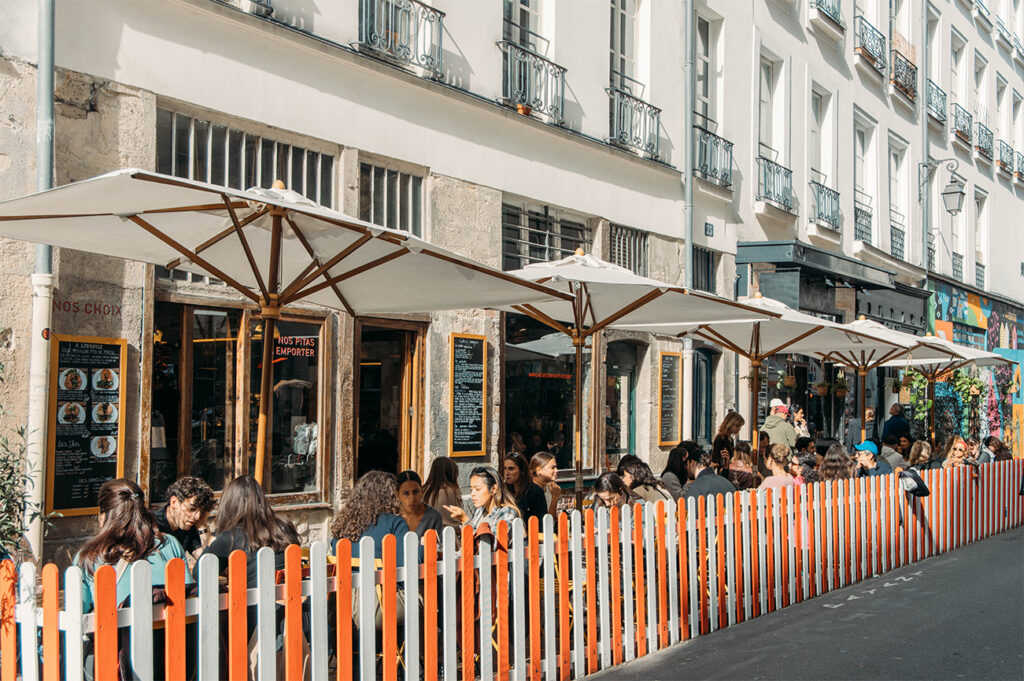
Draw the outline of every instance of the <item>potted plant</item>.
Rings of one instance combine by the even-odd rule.
[[[832,385],[827,381],[823,380],[814,384],[814,386],[818,395],[819,396],[823,397],[827,395]]]
[[[833,386],[833,393],[836,398],[843,399],[848,395],[849,385],[845,378],[839,376]]]
[[[522,115],[529,116],[532,112],[532,108],[526,104],[520,103],[516,105],[517,112]]]
[[[885,381],[885,387],[889,389],[893,394],[899,394],[904,384],[903,380],[895,378],[891,378]]]
[[[902,375],[902,386],[909,388],[913,384],[914,380],[914,372],[910,371],[904,371]]]
[[[797,382],[797,378],[795,375],[786,373],[783,378],[783,383],[785,387],[790,389],[795,388]]]

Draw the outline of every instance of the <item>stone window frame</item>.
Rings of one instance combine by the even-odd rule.
[[[369,166],[373,169],[379,169],[386,173],[396,173],[400,183],[402,175],[420,179],[420,234],[385,224],[381,225],[411,234],[419,238],[428,239],[431,216],[430,205],[431,182],[429,167],[381,155],[360,151],[355,156],[351,169],[346,162],[345,175],[351,178],[347,186],[355,188],[354,195],[345,196],[345,211],[352,215],[367,222],[378,224],[364,215],[362,208],[363,177],[362,172],[363,166]]]

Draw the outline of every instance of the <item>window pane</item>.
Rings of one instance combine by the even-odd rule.
[[[409,203],[411,199],[410,188],[410,184],[411,176],[403,172],[400,176],[400,194],[403,199],[402,205],[399,214],[398,228],[404,231],[409,231]]]
[[[301,194],[305,192],[304,172],[305,164],[305,149],[298,147],[292,147],[291,179],[288,188]]]
[[[317,182],[319,177],[318,168],[318,162],[319,154],[307,150],[306,155],[306,184],[304,193],[306,197],[315,202],[318,202]]]
[[[237,310],[207,310],[195,309],[192,318],[192,357],[191,462],[189,474],[204,480],[215,490],[220,490],[233,476],[233,440],[235,425],[235,376],[237,339],[241,315]]]
[[[321,155],[320,172],[320,204],[327,207],[333,207],[333,156],[325,155]]]
[[[269,455],[270,475],[265,477],[268,493],[289,493],[315,491],[318,449],[319,342],[320,324],[280,320],[276,324],[274,348],[272,401],[270,407],[269,437]],[[263,334],[262,319],[253,322],[251,347],[250,420],[254,425],[258,421]],[[257,433],[255,425],[250,428],[250,471],[254,472]]]
[[[180,358],[182,338],[182,306],[158,302],[154,306],[154,315],[150,463],[150,493],[152,502],[166,501],[165,491],[177,477],[178,439],[181,383],[180,368]]]
[[[175,133],[175,159],[173,173],[175,176],[187,178],[189,176],[191,157],[191,118],[186,116],[179,115],[175,115],[174,127]]]
[[[258,145],[258,138],[251,135],[245,135],[245,170],[242,189],[248,189],[257,186],[257,181],[256,172],[258,165],[257,153]]]
[[[289,164],[290,145],[284,144],[278,144],[277,149],[276,170],[274,179],[287,183],[289,176],[290,162]]]
[[[392,228],[397,228],[398,224],[398,219],[397,221],[399,206],[402,198],[399,193],[398,188],[398,175],[397,171],[387,170],[387,195],[386,218],[385,226]]]
[[[385,169],[374,166],[373,170],[372,217],[371,221],[375,224],[385,226]]]
[[[212,184],[225,185],[225,167],[227,136],[227,128],[224,126],[214,125],[211,141],[211,166],[210,181]]]
[[[232,130],[229,133],[228,167],[228,186],[233,188],[242,189],[242,157],[243,135],[240,131]]]
[[[209,133],[210,122],[199,120],[195,120],[195,154],[193,166],[193,178],[200,181],[209,182],[208,169]]]
[[[263,138],[261,142],[260,177],[260,187],[267,189],[272,188],[275,174],[275,152],[277,145],[274,141]]]
[[[423,237],[422,222],[422,178],[413,176],[411,186],[411,233],[416,236]]]
[[[366,221],[371,221],[372,195],[373,186],[372,169],[370,165],[366,164],[361,164],[359,174],[359,219]]]
[[[172,130],[173,120],[173,114],[167,110],[158,109],[157,118],[157,172],[164,174],[172,174],[172,159],[173,149],[172,144],[173,134]]]

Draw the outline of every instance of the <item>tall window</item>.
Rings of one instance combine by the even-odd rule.
[[[711,27],[708,21],[698,16],[696,28],[697,51],[696,68],[696,108],[695,113],[699,119],[698,123],[707,129],[713,130],[715,112],[713,111],[712,102],[713,97],[712,86],[713,73],[711,63],[712,48],[711,43]]]
[[[888,162],[889,182],[890,222],[899,227],[903,227],[906,214],[904,169],[905,163],[906,147],[900,143],[890,139],[889,148],[889,157]]]
[[[423,203],[422,178],[412,174],[361,162],[359,178],[359,214],[360,219],[382,226],[407,232],[415,236],[422,236],[422,207]]]
[[[693,288],[699,290],[714,293],[716,289],[716,252],[699,246],[694,246],[694,261]]]
[[[1010,109],[1007,103],[1007,82],[997,74],[996,89],[996,119],[995,124],[996,128],[995,132],[997,137],[1005,141],[1012,139],[1012,127],[1010,113]]]
[[[638,96],[643,94],[635,91],[638,85],[636,70],[636,32],[637,0],[610,0],[610,82],[611,86]]]
[[[975,113],[977,120],[987,124],[989,121],[989,116],[987,92],[987,80],[986,76],[987,68],[987,64],[986,60],[976,53],[975,55],[974,76],[974,89],[976,94],[975,105]]]
[[[822,149],[822,131],[824,119],[824,104],[822,95],[812,89],[810,103],[809,160],[812,178],[827,184],[827,174],[824,168]]]
[[[648,244],[649,236],[647,232],[619,225],[611,224],[610,228],[609,261],[642,276],[648,276]]]
[[[547,206],[528,205],[506,202],[502,207],[503,245],[503,269],[508,270],[519,269],[530,263],[553,261],[572,255],[578,247],[590,253],[592,245],[592,234],[585,218],[568,215]]]
[[[1012,99],[1010,126],[1008,133],[1008,138],[1016,149],[1020,150],[1024,150],[1024,134],[1022,134],[1022,126],[1024,126],[1024,122],[1022,122],[1022,98],[1017,92],[1013,92]],[[1024,168],[1020,168],[1019,171],[1024,172]]]
[[[975,261],[978,264],[983,266],[987,263],[988,243],[988,237],[986,203],[987,195],[980,191],[975,193],[974,200],[974,217]]]
[[[157,109],[157,170],[162,173],[238,189],[257,187],[270,188],[278,179],[293,190],[324,206],[333,207],[333,191],[334,156],[301,146],[282,142],[189,115]]]
[[[541,44],[539,25],[539,8],[541,0],[504,0],[503,13],[504,11],[503,39],[535,52],[543,52],[546,48],[546,44]]]
[[[950,70],[950,101],[956,103],[960,103],[962,107],[965,99],[963,96],[964,87],[963,78],[963,65],[965,42],[955,31],[951,35]]]
[[[762,56],[759,69],[759,114],[758,118],[759,154],[775,161],[775,152],[773,146],[773,120],[775,63]]]

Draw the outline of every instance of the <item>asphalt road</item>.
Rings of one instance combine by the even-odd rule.
[[[588,678],[608,680],[783,679],[789,680],[964,679],[1021,681],[1024,677],[1024,527],[969,546],[720,631],[675,646]]]

